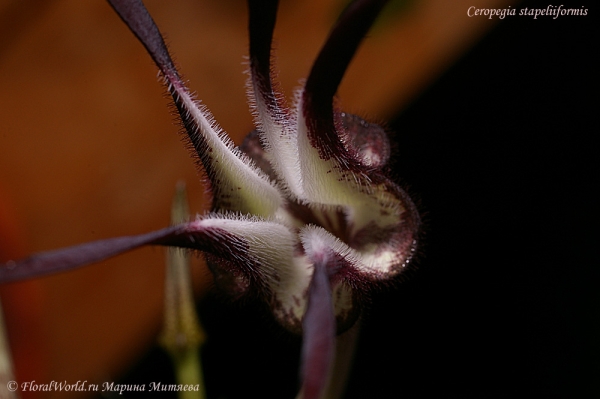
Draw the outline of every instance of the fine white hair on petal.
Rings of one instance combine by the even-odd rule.
[[[303,198],[302,185],[302,177],[297,149],[294,115],[289,111],[281,93],[275,91],[271,94],[261,92],[258,86],[257,78],[253,76],[251,70],[248,70],[249,77],[246,84],[250,107],[252,113],[265,150],[268,155],[271,165],[289,196],[301,199]],[[268,105],[264,97],[269,95],[274,95],[277,99],[272,106]],[[285,108],[279,108],[280,104]],[[277,109],[272,109],[273,105]]]
[[[219,229],[244,242],[247,252],[244,256],[249,262],[258,264],[257,272],[262,282],[271,294],[270,300],[274,314],[280,323],[292,330],[296,330],[304,314],[306,306],[306,294],[312,273],[312,267],[304,255],[295,253],[298,243],[298,236],[285,225],[273,220],[267,220],[254,216],[246,216],[233,213],[218,214],[214,213],[196,220],[194,227],[199,230],[212,229]]]
[[[231,208],[235,210],[266,216],[273,215],[280,206],[283,201],[281,194],[271,183],[269,178],[259,168],[255,167],[250,159],[235,147],[232,141],[218,125],[208,110],[203,104],[199,104],[183,86],[175,85],[174,89],[189,116],[198,125],[198,133],[202,135],[207,147],[204,156],[209,159],[210,165],[216,175],[210,178],[218,180],[219,184],[217,188],[221,192],[227,192],[228,200],[232,203]]]
[[[307,225],[300,230],[299,237],[307,257],[313,261],[321,257],[336,255],[345,261],[346,265],[352,267],[354,271],[359,273],[368,279],[378,280],[382,278],[390,278],[402,269],[394,268],[403,262],[412,254],[406,254],[403,257],[393,245],[384,245],[372,244],[366,246],[359,251],[351,247],[329,232],[321,227],[313,225]],[[338,270],[332,270],[332,274]]]
[[[310,142],[306,120],[303,114],[303,106],[300,100],[296,107],[297,145],[297,150],[300,162],[300,168],[302,175],[302,188],[306,201],[332,205],[356,205],[364,201],[364,197],[368,196],[370,189],[363,181],[367,176],[359,175],[342,165],[333,157],[327,160],[322,159],[317,148]]]
[[[247,246],[247,257],[258,262],[260,268],[259,272],[271,288],[278,284],[280,280],[288,280],[295,273],[292,265],[297,238],[286,226],[275,221],[266,220],[255,216],[244,216],[240,214],[231,213],[219,214],[213,213],[199,219],[194,222],[199,229],[220,229],[242,240]]]
[[[306,256],[310,259],[315,259],[336,254],[348,261],[348,263],[354,266],[361,262],[360,254],[339,239],[323,228],[315,225],[306,225],[301,230],[299,234]]]

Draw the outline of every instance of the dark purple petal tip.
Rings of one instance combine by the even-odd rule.
[[[154,61],[165,75],[178,76],[175,67],[162,36],[158,28],[141,0],[107,0],[125,23],[144,46]]]
[[[331,369],[335,355],[336,320],[334,314],[333,303],[329,277],[327,259],[322,262],[316,263],[309,289],[309,295],[307,309],[303,321],[303,335],[301,369],[303,399],[319,399],[326,388],[330,378]]]
[[[334,157],[344,159],[345,150],[339,138],[335,128],[333,99],[344,75],[359,45],[385,4],[388,0],[358,0],[349,5],[336,24],[314,63],[306,83],[303,95],[304,113],[313,145],[318,148],[323,159]]]
[[[164,229],[140,235],[111,238],[82,244],[57,250],[37,253],[25,259],[16,261],[10,261],[5,264],[0,265],[0,283],[16,281],[30,278],[34,278],[71,270],[90,264],[98,262],[145,245],[160,244],[167,240],[180,228],[176,227],[170,227]]]

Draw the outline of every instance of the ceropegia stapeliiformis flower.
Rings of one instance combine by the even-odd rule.
[[[290,107],[272,79],[271,44],[278,2],[269,0],[249,0],[249,97],[257,128],[238,149],[218,126],[205,106],[200,104],[181,79],[157,27],[141,2],[136,0],[108,0],[114,9],[144,46],[158,67],[178,112],[193,153],[209,179],[213,200],[211,212],[191,221],[146,234],[102,240],[34,255],[24,260],[8,262],[0,268],[0,281],[6,282],[64,271],[101,260],[144,245],[160,245],[187,248],[204,252],[217,285],[237,297],[252,291],[268,303],[276,320],[284,327],[303,336],[302,365],[302,394],[304,398],[319,398],[325,389],[335,357],[336,336],[353,326],[359,317],[362,300],[373,288],[392,280],[403,271],[415,251],[420,219],[411,199],[385,174],[390,145],[383,129],[356,116],[343,113],[336,107],[335,94],[343,76],[360,42],[385,4],[385,0],[358,0],[349,5],[336,24],[318,56],[304,85],[296,94]]]

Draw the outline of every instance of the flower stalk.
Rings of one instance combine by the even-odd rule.
[[[200,350],[205,341],[205,334],[197,317],[191,279],[189,251],[179,248],[168,248],[167,252],[165,282],[164,319],[162,331],[159,336],[159,343],[171,357],[173,363],[177,384],[192,386],[199,388],[190,391],[182,390],[178,393],[180,399],[206,399]],[[183,183],[178,183],[171,210],[171,220],[174,225],[186,222],[189,218],[189,208],[187,202],[185,186]]]

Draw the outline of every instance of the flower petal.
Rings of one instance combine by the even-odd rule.
[[[360,43],[386,2],[386,0],[364,0],[352,2],[347,8],[336,24],[313,65],[302,94],[303,111],[308,127],[309,138],[314,147],[318,149],[321,158],[326,159],[333,157],[338,159],[340,163],[345,163],[346,152],[337,132],[334,123],[333,100],[344,74]]]
[[[351,140],[345,130],[340,112],[334,109],[334,96],[344,74],[362,39],[385,3],[385,0],[364,0],[351,3],[338,21],[320,52],[312,68],[304,88],[299,95],[299,102],[297,112],[298,147],[304,193],[309,201],[328,204],[347,205],[349,200],[355,197],[355,193],[367,190],[373,177],[368,173],[373,169],[372,165],[365,165],[359,154],[352,150],[352,146],[345,144]]]
[[[277,222],[262,220],[258,218],[230,214],[225,216],[216,214],[196,221],[194,229],[207,231],[214,242],[205,251],[215,256],[208,258],[209,267],[215,276],[215,282],[235,296],[239,296],[251,289],[261,294],[269,303],[275,317],[281,325],[291,331],[301,332],[301,321],[306,309],[306,294],[312,273],[312,267],[305,257],[298,251],[297,237],[289,227]]]
[[[57,250],[37,253],[23,260],[11,261],[0,265],[0,283],[44,276],[50,274],[72,270],[79,267],[104,260],[111,257],[137,248],[146,245],[161,244],[177,234],[180,226],[175,226],[140,235],[119,237],[95,241]]]
[[[351,151],[355,153],[358,161],[365,166],[378,169],[383,167],[387,162],[391,154],[391,147],[388,136],[384,128],[376,124],[368,122],[356,115],[346,113],[342,113],[341,117],[343,129],[348,137],[347,145]]]
[[[98,262],[119,254],[147,245],[158,245],[185,248],[206,252],[233,266],[231,272],[253,281],[261,288],[269,289],[286,281],[298,279],[291,264],[294,254],[295,238],[287,228],[279,223],[263,221],[257,218],[228,215],[215,214],[204,218],[140,235],[119,237],[95,241],[57,250],[37,253],[25,259],[0,265],[0,282],[6,282],[41,276],[70,270],[89,264]]]
[[[303,329],[303,335],[301,359],[302,399],[319,399],[326,388],[331,376],[331,370],[335,356],[335,346],[336,324],[333,308],[333,301],[329,279],[330,259],[326,251],[315,256],[317,260],[314,265],[314,270],[309,289],[307,310],[302,323]]]
[[[361,294],[365,293],[363,282],[368,281],[362,273],[363,268],[361,256],[355,251],[323,228],[312,225],[303,228],[300,233],[300,237],[306,256],[313,265],[321,264],[325,258],[331,287],[330,288],[333,298],[333,310],[336,321],[336,333],[340,334],[352,326],[357,320],[361,310]]]
[[[250,100],[258,129],[265,149],[274,170],[281,184],[294,196],[298,198],[302,197],[301,178],[298,155],[296,148],[296,134],[292,123],[293,117],[277,84],[272,78],[273,73],[271,65],[271,45],[276,16],[278,2],[274,0],[265,1],[261,0],[248,0],[249,16],[250,60],[250,79],[248,83]]]
[[[208,110],[197,103],[181,79],[169,54],[168,50],[156,25],[140,0],[108,0],[115,10],[144,46],[161,71],[180,116],[183,125],[199,159],[211,182],[214,196],[213,208],[217,210],[231,210],[265,216],[272,216],[282,201],[280,193],[270,182],[267,176],[252,164],[250,160],[234,147],[232,142],[216,123]]]

